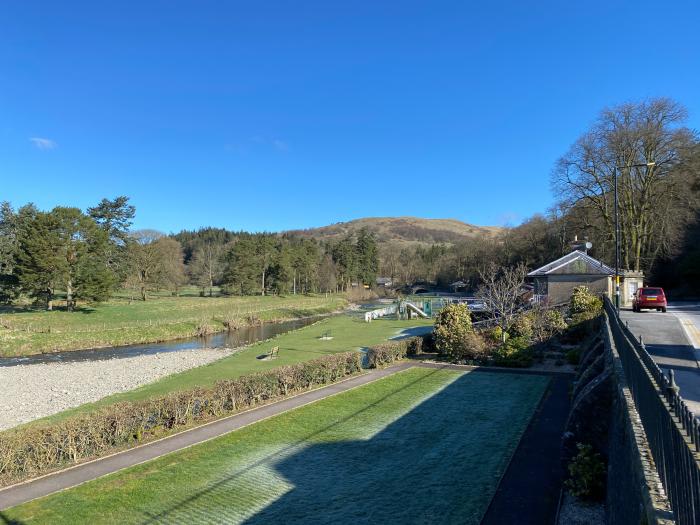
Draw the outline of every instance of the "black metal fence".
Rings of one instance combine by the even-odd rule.
[[[648,440],[654,462],[665,491],[669,499],[677,523],[681,525],[700,524],[700,423],[679,394],[672,371],[666,376],[647,351],[641,337],[637,340],[626,325],[622,322],[610,301],[606,298],[605,305],[616,347],[621,359],[627,381]]]

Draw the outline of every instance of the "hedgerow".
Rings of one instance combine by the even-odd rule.
[[[426,336],[419,336],[396,340],[391,341],[370,347],[367,352],[368,364],[369,368],[380,368],[400,360],[404,359],[408,356],[419,354],[428,347],[431,341],[431,335]]]
[[[346,352],[219,382],[209,388],[196,388],[142,401],[118,403],[89,413],[68,418],[61,421],[16,428],[0,433],[0,486],[36,476],[84,460],[138,444],[188,426],[218,418],[282,397],[318,386],[329,384],[362,371],[360,352]]]

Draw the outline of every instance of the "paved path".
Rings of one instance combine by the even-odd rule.
[[[78,485],[94,479],[156,458],[160,456],[204,442],[256,422],[373,381],[411,367],[414,363],[405,363],[379,370],[373,370],[364,374],[324,387],[206,424],[178,434],[112,455],[0,490],[0,510],[4,509]]]
[[[480,525],[498,525],[502,524],[537,525],[553,524],[556,518],[557,506],[564,473],[561,463],[561,437],[564,431],[569,411],[570,402],[568,389],[573,376],[560,374],[554,376],[520,442]]]
[[[697,360],[700,355],[694,344],[700,349],[700,341],[695,341],[696,335],[694,329],[700,328],[700,306],[696,303],[679,303],[675,305],[670,305],[667,313],[648,311],[637,313],[623,309],[620,314],[622,320],[628,322],[630,330],[637,336],[642,335],[647,349],[659,366],[665,371],[673,369],[680,393],[694,413],[700,415],[700,368]]]

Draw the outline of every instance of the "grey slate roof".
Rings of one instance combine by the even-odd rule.
[[[533,271],[527,274],[530,276],[539,276],[548,275],[554,273],[558,270],[577,261],[582,261],[589,270],[584,274],[615,275],[615,270],[581,251],[576,250],[568,254]]]

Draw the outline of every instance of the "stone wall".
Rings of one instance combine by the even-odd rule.
[[[615,395],[613,399],[608,450],[608,458],[607,523],[611,525],[628,525],[650,524],[669,525],[675,523],[652,458],[645,432],[625,377],[618,353],[613,344],[609,326],[605,321],[603,328],[603,335],[606,351],[610,355],[615,381]]]
[[[587,286],[591,292],[597,295],[606,294],[610,294],[611,278],[607,276],[587,275],[548,275],[548,296],[550,303],[555,304],[568,302],[572,294],[573,288],[584,285]]]
[[[592,445],[595,451],[604,456],[608,463],[606,506],[606,520],[609,525],[634,525],[647,524],[669,525],[674,523],[668,502],[663,492],[653,461],[645,434],[625,378],[619,356],[614,346],[607,320],[604,316],[599,336],[582,351],[578,376],[573,389],[572,407],[563,438],[563,461],[567,463],[576,452],[576,443],[584,443]]]

